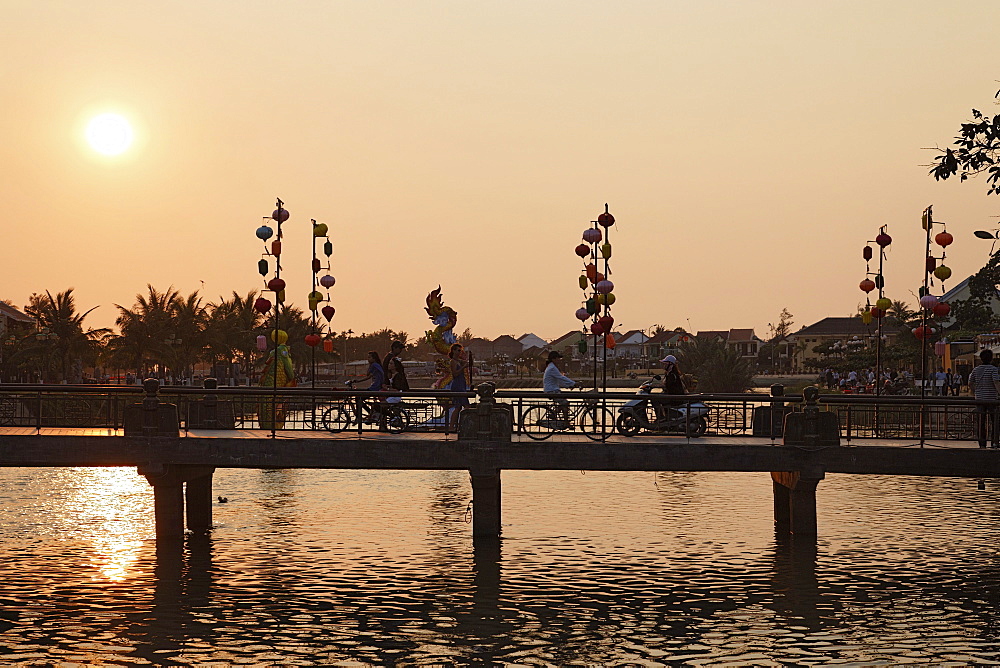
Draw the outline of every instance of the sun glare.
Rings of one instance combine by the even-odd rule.
[[[131,126],[125,118],[117,114],[109,113],[104,113],[93,118],[89,123],[86,130],[86,138],[91,147],[98,152],[105,155],[119,155],[128,149],[133,139],[133,134]]]

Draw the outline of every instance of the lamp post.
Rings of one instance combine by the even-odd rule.
[[[346,363],[347,365],[348,347],[348,341],[351,335],[354,333],[352,329],[348,329],[344,334],[345,335],[344,348],[344,357],[342,361],[343,371],[344,376],[346,381],[347,374]]]

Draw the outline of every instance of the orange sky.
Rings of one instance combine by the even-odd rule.
[[[626,329],[658,323],[702,329],[754,327],[761,336],[786,306],[800,327],[827,315],[849,315],[863,298],[861,248],[884,223],[895,240],[886,267],[887,296],[911,301],[922,276],[923,238],[918,215],[930,203],[956,238],[947,262],[959,281],[986,262],[989,246],[970,232],[996,227],[1000,199],[986,197],[984,182],[938,184],[926,175],[931,145],[948,143],[973,107],[995,114],[1000,3],[908,0],[895,2],[416,2],[53,2],[2,2],[0,81],[4,93],[0,189],[7,214],[2,296],[22,306],[32,291],[75,289],[81,309],[102,305],[87,320],[94,327],[113,323],[116,303],[130,305],[147,283],[215,297],[262,286],[256,268],[261,246],[253,232],[281,196],[293,216],[285,226],[284,274],[291,302],[304,307],[310,287],[310,217],[329,223],[335,247],[334,328],[367,331],[386,325],[416,335],[431,327],[422,309],[425,295],[440,283],[463,328],[488,337],[532,331],[548,339],[577,328],[580,233],[608,202],[619,223],[612,230],[616,320]],[[117,159],[97,155],[83,140],[84,123],[102,111],[118,112],[134,122],[137,144]]]

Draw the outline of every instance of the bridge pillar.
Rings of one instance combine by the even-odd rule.
[[[188,529],[196,533],[205,533],[211,530],[213,524],[212,517],[213,502],[212,473],[190,479],[186,481],[185,496]]]
[[[154,510],[156,539],[181,539],[184,534],[184,501],[182,484],[179,482],[168,484],[154,484]]]
[[[773,504],[773,508],[775,532],[781,534],[786,534],[791,533],[791,489],[773,478],[774,474],[772,472]]]
[[[511,441],[513,417],[509,407],[497,404],[494,397],[495,387],[492,383],[483,383],[476,388],[479,395],[476,407],[461,412],[458,437],[460,441],[468,441],[470,449],[470,477],[472,486],[473,528],[473,539],[498,539],[501,534],[501,476],[498,464],[498,453],[503,444]]]
[[[154,514],[157,539],[178,539],[184,537],[185,527],[185,482],[187,486],[187,514],[189,527],[192,531],[203,532],[211,528],[212,506],[212,481],[213,467],[195,466],[174,466],[162,464],[148,464],[138,467],[138,472],[145,477],[154,490]]]
[[[780,534],[793,534],[799,536],[817,536],[816,501],[816,488],[825,475],[823,471],[813,466],[801,472],[771,472],[772,482],[775,531]]]

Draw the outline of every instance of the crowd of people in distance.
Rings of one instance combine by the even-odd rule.
[[[845,372],[840,372],[827,368],[823,373],[821,379],[829,390],[839,390],[850,394],[869,393],[874,394],[877,382],[880,387],[880,394],[907,394],[919,389],[919,380],[908,370],[897,371],[893,369],[884,369],[878,378],[874,368],[867,368]],[[928,373],[927,386],[929,394],[935,396],[958,396],[969,387],[968,373],[962,372],[954,372],[950,369],[939,368]]]

